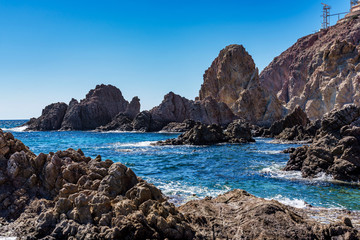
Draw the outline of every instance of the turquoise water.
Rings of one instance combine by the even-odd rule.
[[[120,162],[133,169],[136,174],[157,186],[176,204],[180,204],[192,199],[202,198],[206,196],[215,196],[235,188],[243,189],[256,196],[271,199],[275,199],[287,204],[299,207],[305,207],[305,202],[314,206],[333,208],[343,208],[351,210],[359,210],[360,189],[359,185],[354,185],[332,182],[329,177],[324,176],[311,180],[302,179],[299,172],[284,172],[280,169],[286,165],[289,155],[280,152],[286,148],[298,146],[293,144],[273,144],[270,139],[257,138],[255,143],[239,145],[221,145],[201,147],[187,146],[152,146],[151,143],[160,140],[176,137],[176,134],[153,133],[121,133],[117,132],[103,133],[74,131],[70,132],[23,132],[18,128],[13,129],[26,121],[17,121],[0,121],[0,127],[5,131],[11,131],[15,137],[21,140],[35,153],[65,150],[70,147],[76,149],[81,148],[86,155],[92,157],[100,155],[105,159],[110,159],[116,162]]]

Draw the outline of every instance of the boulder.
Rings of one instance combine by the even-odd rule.
[[[161,131],[164,132],[185,132],[189,130],[194,127],[196,123],[194,120],[186,119],[185,121],[180,123],[176,122],[172,122],[165,126]]]

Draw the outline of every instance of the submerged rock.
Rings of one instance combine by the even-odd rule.
[[[310,146],[305,146],[297,148],[294,153],[290,154],[290,158],[284,170],[297,170],[302,172],[303,177],[315,177],[322,173],[331,175],[334,179],[348,181],[360,181],[360,127],[356,125],[360,119],[360,107],[356,107],[355,105],[347,105],[340,110],[333,110],[322,119],[321,123],[321,127],[318,131],[313,142]]]

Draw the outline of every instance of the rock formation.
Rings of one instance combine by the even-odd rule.
[[[193,239],[193,232],[190,226],[185,222],[182,214],[178,212],[174,205],[167,202],[160,190],[136,176],[131,169],[119,163],[114,163],[109,160],[102,161],[100,156],[94,159],[84,156],[81,150],[70,149],[47,154],[42,153],[36,156],[18,140],[14,139],[10,133],[3,133],[0,129],[0,215],[4,220],[0,228],[0,235],[6,235],[24,237],[31,239],[67,239],[72,237],[78,239]]]
[[[97,85],[95,89],[91,90],[86,96],[87,97],[79,102],[75,99],[70,100],[69,106],[64,103],[60,103],[52,104],[46,107],[39,118],[30,120],[26,125],[28,130],[70,130],[91,130],[108,123],[119,113],[123,113],[131,119],[135,117],[140,111],[140,105],[138,97],[134,97],[130,104],[124,99],[120,90],[112,85]]]
[[[213,199],[209,197],[202,200],[191,201],[180,207],[180,210],[196,232],[195,239],[287,239],[291,240],[296,239],[357,239],[360,237],[357,231],[352,228],[350,219],[346,219],[350,222],[349,226],[340,223],[331,225],[321,225],[306,218],[294,208],[285,206],[274,200],[268,201],[254,196],[242,190],[234,190]]]
[[[69,150],[36,155],[10,133],[0,132],[0,235],[6,237],[15,237],[31,239],[180,239],[259,239],[333,239],[359,239],[359,233],[352,226],[351,220],[347,218],[341,223],[333,225],[323,225],[306,218],[302,212],[283,205],[275,201],[268,201],[253,196],[241,190],[234,190],[215,199],[208,198],[198,201],[192,201],[179,208],[168,202],[159,189],[136,176],[132,170],[120,163],[114,163],[110,160],[102,160],[99,155],[94,159],[85,156],[81,150]],[[243,132],[234,129],[228,133],[237,135]]]
[[[150,114],[151,113],[154,120],[165,123],[164,126],[171,122],[182,122],[187,119],[198,121],[205,124],[212,124],[227,125],[235,119],[234,115],[227,105],[221,102],[216,101],[211,97],[204,99],[201,101],[195,101],[189,100],[185,98],[171,92],[164,96],[164,99],[160,105],[150,110]]]
[[[195,126],[196,122],[194,120],[186,119],[185,121],[180,123],[176,122],[171,122],[163,128],[162,129],[161,131],[166,132],[184,132],[188,131]]]
[[[157,142],[157,145],[211,145],[215,144],[228,142],[229,143],[246,143],[256,141],[252,138],[251,131],[249,125],[238,120],[237,120],[230,124],[229,124],[225,131],[222,128],[222,127],[216,124],[208,125],[198,122],[189,130],[181,134],[178,138],[165,140]]]
[[[40,117],[36,119],[37,118],[32,118],[26,125],[29,130],[41,131],[56,130],[60,129],[63,120],[66,113],[67,108],[67,104],[63,103],[54,103],[45,107],[42,111],[42,113]]]
[[[321,119],[324,114],[335,108],[339,109],[346,104],[353,103],[360,106],[360,56],[359,52],[360,30],[360,19],[347,18],[332,27],[304,37],[298,40],[294,45],[277,57],[264,69],[260,75],[261,87],[268,89],[273,94],[277,96],[287,109],[293,109],[298,105],[303,109],[311,120]]]
[[[213,62],[204,75],[204,82],[201,87],[199,94],[199,99],[203,100],[211,96],[216,101],[226,103],[234,113],[252,123],[269,126],[274,121],[280,119],[283,114],[284,110],[277,98],[260,85],[258,71],[252,58],[241,45],[228,45],[225,49],[221,50],[219,55]]]
[[[315,177],[322,173],[331,175],[334,179],[348,181],[360,181],[360,107],[353,105],[347,105],[340,110],[333,110],[324,117],[321,122],[321,127],[318,131],[313,142],[310,146],[305,146],[297,148],[290,156],[290,158],[284,170],[297,170],[302,172],[303,177]]]

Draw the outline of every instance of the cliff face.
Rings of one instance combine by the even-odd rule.
[[[283,113],[283,109],[279,101],[265,88],[260,85],[258,71],[252,58],[241,45],[230,45],[220,51],[219,55],[213,62],[204,75],[204,82],[201,87],[199,94],[199,99],[203,100],[210,96],[217,101],[226,103],[235,114],[253,123],[265,125],[269,125],[275,120],[280,119]]]
[[[360,104],[360,57],[359,53],[360,29],[360,21],[357,19],[350,18],[340,22],[326,30],[322,30],[316,33],[304,37],[300,39],[291,47],[273,60],[263,71],[260,75],[260,82],[262,87],[267,89],[278,98],[287,109],[293,109],[297,104],[304,110],[311,120],[319,119],[326,113],[335,108],[340,108],[349,103]]]

